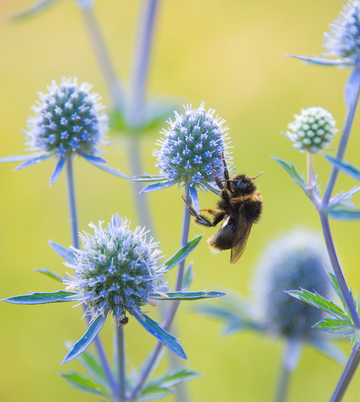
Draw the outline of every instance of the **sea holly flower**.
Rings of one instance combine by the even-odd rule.
[[[166,284],[161,280],[162,276],[180,263],[197,245],[203,236],[198,236],[188,243],[163,264],[159,264],[161,252],[157,249],[158,244],[152,237],[147,242],[145,229],[137,227],[134,231],[130,230],[130,222],[115,215],[104,230],[100,221],[98,225],[89,224],[95,230],[93,235],[83,232],[80,236],[83,246],[82,250],[72,247],[68,249],[56,243],[51,242],[51,248],[67,261],[66,266],[74,269],[74,274],[62,282],[67,286],[65,290],[48,293],[35,293],[7,298],[3,301],[15,304],[39,304],[57,302],[77,302],[86,306],[86,315],[90,317],[89,326],[85,334],[73,347],[65,358],[63,363],[70,361],[87,349],[103,326],[107,317],[112,316],[115,321],[115,325],[125,325],[128,321],[128,315],[133,317],[140,323],[142,327],[176,354],[182,358],[186,358],[184,351],[175,338],[164,330],[142,310],[142,306],[153,305],[160,300],[195,300],[223,296],[225,293],[209,291],[187,292],[168,292]],[[41,270],[41,272],[58,280],[58,277],[47,270]]]
[[[54,80],[51,85],[47,87],[48,91],[46,94],[39,92],[40,101],[33,108],[35,115],[29,118],[27,124],[29,130],[24,132],[28,147],[25,151],[35,151],[31,154],[4,158],[0,158],[0,162],[23,162],[13,170],[19,170],[39,163],[51,157],[55,158],[57,162],[55,169],[50,179],[50,186],[56,181],[60,174],[67,159],[71,159],[76,154],[82,157],[94,165],[108,172],[124,178],[129,178],[116,170],[103,165],[107,161],[95,155],[100,152],[98,147],[107,144],[106,137],[108,130],[108,118],[102,111],[103,107],[100,102],[99,94],[91,91],[92,86],[87,83],[77,84],[77,78],[63,78],[58,86]]]
[[[302,109],[300,115],[295,115],[295,120],[288,125],[288,127],[291,131],[284,133],[290,140],[294,142],[294,148],[304,152],[316,153],[326,148],[333,140],[333,138],[337,131],[336,126],[336,122],[330,112],[320,107],[311,107],[306,109]]]
[[[175,121],[168,120],[169,128],[162,131],[166,138],[160,138],[158,145],[162,148],[154,150],[153,155],[157,157],[158,162],[155,166],[160,169],[160,176],[141,176],[135,181],[157,181],[157,183],[148,185],[140,193],[155,191],[175,185],[188,184],[192,201],[196,209],[199,209],[197,190],[208,189],[217,193],[217,189],[214,185],[214,169],[219,178],[223,179],[223,159],[228,153],[229,143],[226,144],[228,127],[224,127],[225,120],[217,116],[214,117],[215,109],[209,109],[206,113],[204,101],[199,108],[193,110],[191,106],[185,106],[185,115],[175,112]]]

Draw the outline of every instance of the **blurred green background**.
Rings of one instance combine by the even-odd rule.
[[[204,239],[192,255],[196,277],[192,289],[216,288],[216,283],[247,295],[254,265],[269,241],[295,225],[301,225],[320,231],[319,217],[307,198],[270,156],[294,161],[300,171],[305,170],[305,156],[292,149],[289,141],[281,133],[302,107],[321,106],[332,112],[341,129],[344,117],[343,88],[349,71],[323,67],[305,66],[299,61],[285,57],[285,53],[314,55],[322,51],[323,33],[337,16],[344,2],[338,0],[304,0],[300,2],[285,0],[189,0],[177,1],[163,0],[160,4],[148,84],[148,94],[179,95],[196,107],[203,100],[226,120],[232,140],[234,161],[238,172],[250,175],[265,172],[257,181],[264,198],[263,219],[253,229],[244,255],[234,267],[229,265],[229,252],[212,256]],[[23,154],[24,138],[21,132],[37,98],[36,91],[46,91],[46,85],[62,76],[77,76],[80,81],[90,82],[108,105],[109,95],[87,36],[81,14],[72,0],[63,0],[35,18],[15,25],[1,24],[0,29],[0,157]],[[32,267],[46,267],[63,274],[66,269],[47,243],[48,239],[67,245],[71,242],[68,226],[64,174],[51,189],[48,184],[54,165],[48,162],[12,174],[15,164],[0,164],[0,240],[1,266],[0,297],[55,289],[56,283],[32,271]],[[63,341],[79,339],[85,327],[81,308],[72,309],[69,304],[27,307],[1,303],[0,308],[1,323],[0,346],[0,402],[34,401],[38,402],[93,401],[98,399],[70,388],[56,373],[80,368],[75,361],[60,369],[59,364],[66,353]],[[177,328],[191,368],[205,375],[189,384],[192,401],[202,402],[233,401],[272,401],[282,342],[250,334],[221,338],[218,333],[219,323],[194,316],[184,302],[178,314]],[[88,222],[107,221],[114,212],[132,219],[133,228],[139,223],[136,215],[131,184],[103,172],[82,160],[76,160],[75,166],[80,228],[87,230]],[[139,1],[98,0],[95,8],[119,74],[127,81]],[[316,351],[305,348],[300,364],[292,379],[289,401],[328,401],[343,368]],[[175,187],[149,195],[156,231],[166,257],[177,250],[180,240],[182,201]],[[334,238],[349,284],[360,291],[360,270],[359,223],[332,222]],[[126,327],[126,345],[130,364],[138,366],[155,341],[133,319]],[[111,166],[129,174],[127,139],[110,134],[115,145],[106,148],[106,158]],[[155,130],[143,140],[141,151],[146,173],[156,173],[155,158],[151,156],[158,134]],[[346,158],[359,166],[360,120],[357,116]],[[0,17],[30,4],[33,0],[1,0]],[[320,154],[315,161],[316,172],[325,187],[331,167]],[[357,373],[343,401],[360,401],[360,373]],[[109,322],[101,334],[110,354],[112,350],[112,326]],[[356,183],[341,174],[336,189],[349,190]],[[213,206],[217,196],[207,193],[201,198],[205,207]],[[203,233],[202,229],[192,224],[190,237]],[[349,353],[348,341],[338,343]],[[205,237],[211,236],[215,230],[209,229]]]

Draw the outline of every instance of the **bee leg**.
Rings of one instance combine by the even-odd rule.
[[[214,180],[216,184],[220,189],[220,190],[224,190],[224,186],[222,185],[221,181],[217,175],[215,170],[213,162],[212,161],[212,166],[214,178]]]
[[[220,212],[215,210],[209,209],[200,209],[200,211],[204,211],[214,216],[218,215],[219,213]]]
[[[224,168],[224,177],[227,182],[226,182],[225,186],[227,189],[228,190],[233,193],[233,190],[232,192],[230,184],[229,180],[230,180],[228,171],[224,154],[224,151],[222,151],[222,160]]]
[[[214,226],[210,221],[203,216],[197,213],[195,209],[187,202],[183,196],[182,197],[183,201],[186,203],[188,212],[193,216],[195,217],[195,222],[196,222],[201,225],[205,226],[210,227]]]

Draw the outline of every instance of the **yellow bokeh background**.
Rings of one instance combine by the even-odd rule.
[[[202,100],[226,119],[232,141],[234,161],[238,172],[253,176],[262,171],[266,172],[257,181],[264,197],[264,211],[262,221],[253,228],[245,254],[235,266],[230,266],[228,252],[211,255],[204,240],[192,255],[196,277],[192,289],[216,289],[217,284],[248,295],[254,265],[269,241],[296,224],[321,232],[317,212],[303,193],[270,155],[293,161],[301,172],[305,170],[305,155],[293,150],[289,141],[281,133],[302,107],[321,106],[332,112],[341,130],[344,118],[343,86],[350,72],[333,68],[305,66],[299,61],[286,57],[286,53],[314,55],[322,51],[323,33],[338,15],[343,3],[339,0],[256,0],[188,0],[178,1],[162,0],[160,4],[147,87],[149,95],[177,95],[197,107]],[[110,98],[86,32],[81,14],[72,0],[62,0],[40,15],[18,24],[0,25],[0,157],[23,154],[24,138],[21,132],[37,98],[36,91],[46,91],[46,85],[62,76],[77,76],[80,80],[92,83],[108,105]],[[12,174],[13,164],[0,164],[0,298],[37,291],[55,290],[56,283],[32,270],[45,267],[60,273],[67,272],[61,260],[47,245],[48,239],[70,246],[64,175],[50,189],[48,182],[55,164],[47,162]],[[76,361],[59,368],[66,351],[63,341],[79,339],[85,330],[81,308],[72,309],[69,304],[37,306],[18,306],[2,303],[0,307],[0,402],[69,402],[96,401],[100,399],[72,389],[56,373],[81,369]],[[182,303],[175,328],[189,359],[188,366],[204,375],[189,383],[188,391],[195,402],[263,402],[272,401],[283,342],[248,333],[222,338],[218,334],[219,323],[191,314],[188,304]],[[138,224],[132,184],[97,169],[83,160],[76,159],[75,172],[80,228],[87,230],[89,221],[108,221],[114,212],[130,218],[134,227]],[[117,71],[126,83],[129,76],[131,53],[140,1],[98,0],[95,9]],[[314,350],[305,348],[298,368],[291,378],[289,401],[328,401],[343,368]],[[179,247],[183,203],[175,187],[148,195],[157,234],[166,257]],[[360,290],[360,272],[359,223],[332,222],[333,236],[349,285]],[[138,366],[155,342],[133,319],[126,327],[126,348],[129,365]],[[128,140],[111,133],[114,145],[106,148],[106,158],[111,166],[129,174]],[[152,152],[159,134],[154,130],[140,143],[144,169],[148,173],[158,174]],[[357,116],[345,159],[359,165],[360,126]],[[0,17],[31,4],[33,0],[1,0]],[[318,154],[314,164],[324,189],[330,173],[330,165]],[[357,372],[343,401],[350,402],[360,401],[360,374]],[[108,353],[112,353],[112,326],[109,321],[101,334]],[[348,190],[356,184],[341,173],[336,190]],[[212,207],[217,199],[214,194],[203,194],[200,199],[205,207]],[[190,238],[202,233],[202,228],[191,225]],[[339,345],[349,354],[348,341],[339,341]],[[211,228],[204,236],[209,236],[214,232]],[[166,357],[160,369],[165,370]]]

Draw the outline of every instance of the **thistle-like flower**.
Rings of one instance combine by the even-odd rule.
[[[216,187],[212,184],[214,180],[213,168],[219,177],[223,179],[223,164],[222,155],[226,156],[229,143],[225,143],[228,135],[224,133],[229,129],[224,126],[225,121],[218,116],[214,117],[215,109],[209,109],[206,113],[203,101],[198,109],[192,109],[191,105],[185,107],[185,114],[181,115],[175,112],[175,121],[168,120],[170,127],[162,131],[166,139],[159,139],[158,145],[162,148],[154,150],[153,155],[157,157],[158,161],[156,165],[160,170],[161,175],[156,177],[157,183],[149,185],[143,189],[141,193],[159,190],[177,184],[189,184],[191,200],[198,211],[198,203],[197,189],[208,189],[217,193]]]
[[[269,333],[288,338],[294,338],[309,342],[322,336],[322,332],[311,328],[323,318],[323,313],[312,306],[290,297],[285,291],[301,288],[308,289],[313,289],[319,294],[329,295],[331,288],[323,267],[331,267],[326,250],[321,237],[307,230],[295,230],[281,237],[270,245],[263,255],[254,273],[253,287],[254,291],[254,313],[257,322],[261,323]]]
[[[22,130],[26,138],[28,147],[25,151],[36,151],[30,155],[14,156],[0,159],[0,162],[26,161],[13,170],[17,170],[34,165],[53,156],[57,159],[57,164],[50,180],[50,185],[54,183],[59,176],[66,160],[72,158],[76,153],[96,166],[121,177],[128,178],[116,170],[101,165],[107,161],[95,155],[100,152],[98,147],[107,144],[106,137],[108,130],[108,118],[102,111],[103,107],[100,102],[100,98],[98,94],[90,91],[92,86],[84,82],[79,86],[76,78],[62,78],[62,82],[58,86],[54,80],[51,85],[47,87],[48,93],[39,93],[40,100],[33,108],[35,115],[29,118],[27,124],[29,131]]]
[[[306,109],[302,109],[300,115],[295,115],[295,120],[291,123],[289,123],[288,128],[293,131],[284,133],[290,140],[294,142],[294,148],[304,152],[316,153],[326,148],[333,141],[333,137],[338,130],[336,128],[336,122],[330,112],[320,107],[311,107]]]
[[[63,361],[65,363],[73,359],[83,352],[92,342],[105,323],[106,318],[110,316],[115,317],[115,325],[125,325],[128,321],[128,314],[136,319],[144,329],[180,357],[186,358],[185,353],[175,337],[168,333],[142,311],[142,307],[148,305],[157,305],[154,301],[191,300],[219,297],[225,294],[221,292],[208,291],[186,292],[168,292],[166,284],[161,280],[161,276],[168,272],[186,258],[193,249],[198,245],[202,236],[196,237],[179,250],[163,264],[159,264],[160,252],[157,248],[158,244],[151,238],[147,241],[146,236],[147,232],[139,227],[134,231],[130,230],[130,222],[115,215],[105,229],[100,221],[98,226],[90,224],[94,231],[94,236],[84,232],[80,236],[83,246],[83,251],[72,247],[68,249],[54,242],[50,242],[51,248],[67,261],[65,265],[75,270],[74,274],[68,279],[63,279],[47,270],[39,270],[47,275],[62,282],[67,286],[65,291],[32,294],[10,297],[3,300],[9,303],[16,304],[40,304],[58,302],[76,302],[85,305],[86,310],[85,315],[90,316],[88,329],[84,335],[73,347]]]

